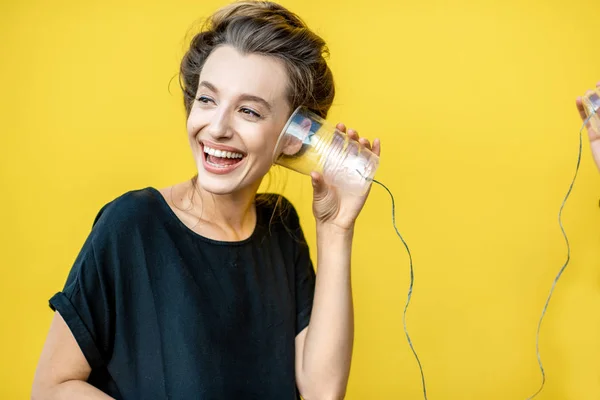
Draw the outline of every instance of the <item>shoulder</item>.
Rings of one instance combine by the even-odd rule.
[[[154,219],[158,210],[161,206],[158,196],[161,196],[155,189],[149,188],[145,188],[127,192],[105,204],[98,212],[93,222],[93,231],[117,233],[123,233],[147,224]]]
[[[269,232],[281,238],[286,238],[291,240],[296,247],[299,244],[306,245],[306,239],[300,222],[300,218],[297,210],[289,199],[279,194],[266,193],[258,195],[257,200],[257,210],[259,210],[261,218],[261,224],[266,227]]]
[[[299,225],[299,217],[296,209],[290,200],[283,195],[271,193],[259,193],[256,198],[256,206],[262,216],[266,218],[272,224]]]
[[[157,202],[156,192],[150,188],[126,192],[110,201],[101,207],[94,220],[91,231],[88,235],[79,253],[69,276],[67,285],[82,279],[89,280],[87,285],[94,285],[98,278],[113,282],[122,265],[131,265],[131,253],[138,249],[148,235],[148,224],[153,212],[161,204]]]
[[[280,194],[272,193],[266,192],[268,193],[256,193],[256,204],[261,207],[268,208],[269,206],[273,207],[277,202],[281,205],[285,205],[287,207],[293,208],[291,201],[284,196]]]

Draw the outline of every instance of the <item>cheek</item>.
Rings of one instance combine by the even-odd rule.
[[[272,155],[280,133],[276,126],[268,129],[262,132],[261,136],[260,145],[260,151],[264,154]]]
[[[189,115],[186,122],[186,126],[189,138],[191,139],[195,137],[200,129],[202,125],[202,120],[201,115],[197,112],[193,110],[192,110]]]
[[[270,135],[268,136],[267,145],[268,148],[272,155],[275,149],[275,147],[282,133],[282,131],[287,121],[286,119],[285,121],[275,124],[272,130]]]

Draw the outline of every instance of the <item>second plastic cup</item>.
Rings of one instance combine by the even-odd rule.
[[[592,91],[588,91],[582,98],[582,102],[588,118],[591,114],[596,114],[589,119],[589,124],[596,132],[600,133],[600,117],[598,114],[598,110],[600,110],[600,89],[596,87],[596,89]]]
[[[274,163],[306,175],[314,171],[321,173],[327,183],[334,185],[344,191],[359,195],[366,193],[370,186],[379,165],[379,157],[356,141],[350,139],[345,133],[341,132],[321,118],[304,107],[300,107],[292,114],[279,137],[274,154]]]

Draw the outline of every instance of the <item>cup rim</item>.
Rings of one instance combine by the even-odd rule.
[[[592,114],[597,113],[600,108],[600,104],[599,106],[600,100],[600,88],[596,88],[592,90],[590,94],[582,96],[582,103],[588,117]],[[597,103],[593,101],[591,99],[592,95],[599,99],[599,102]]]
[[[289,126],[292,122],[294,116],[301,112],[302,109],[309,111],[305,106],[301,105],[296,108],[290,115],[286,123],[280,133],[274,148],[273,153],[272,159],[272,163],[275,164],[278,157],[278,150],[282,140]]]

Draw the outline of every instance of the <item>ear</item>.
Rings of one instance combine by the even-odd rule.
[[[288,131],[284,133],[285,137],[283,139],[284,141],[282,149],[282,153],[289,156],[292,156],[296,154],[301,150],[302,146],[309,134],[312,123],[309,118],[304,118],[301,122],[294,127],[289,129]]]
[[[301,150],[303,141],[299,138],[295,136],[291,135],[286,135],[284,138],[284,142],[282,150],[282,153],[288,156],[292,156],[296,154]]]

